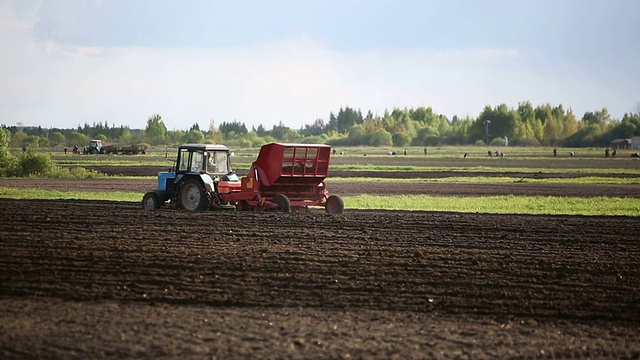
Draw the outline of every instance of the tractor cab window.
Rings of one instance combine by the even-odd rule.
[[[228,156],[227,152],[223,151],[215,151],[209,153],[208,165],[207,172],[212,173],[225,174],[229,174],[230,170],[228,166]]]
[[[183,149],[181,150],[180,151],[180,162],[178,165],[178,171],[187,171],[189,167],[189,153],[187,149]]]
[[[193,151],[191,157],[191,164],[190,168],[191,172],[199,172],[202,170],[203,164],[203,152],[199,151]]]

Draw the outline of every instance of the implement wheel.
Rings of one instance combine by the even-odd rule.
[[[150,210],[159,209],[162,205],[158,196],[155,192],[147,192],[143,197],[142,201],[142,205],[143,209]]]
[[[343,199],[336,195],[332,195],[327,198],[327,200],[325,204],[325,211],[326,213],[335,214],[342,214],[344,210],[344,204]]]
[[[245,200],[240,200],[236,205],[236,211],[248,211],[250,210],[248,202]]]
[[[272,198],[272,202],[278,205],[276,209],[276,211],[287,212],[291,212],[291,208],[290,203],[288,197],[282,194],[277,194]]]
[[[198,211],[205,210],[209,207],[208,198],[205,189],[203,185],[199,180],[195,179],[188,179],[183,185],[180,192],[179,199],[180,206],[184,209],[191,211]]]

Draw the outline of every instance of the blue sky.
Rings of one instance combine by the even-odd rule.
[[[149,116],[159,113],[169,129],[186,129],[196,122],[204,129],[211,123],[238,120],[251,127],[262,124],[269,128],[280,121],[295,129],[347,106],[382,114],[386,108],[428,106],[447,116],[477,116],[484,106],[504,103],[515,108],[519,101],[560,104],[573,109],[576,115],[606,107],[615,118],[636,110],[640,101],[640,0],[545,0],[357,1],[243,1],[227,2],[207,0],[164,1],[160,0],[0,0],[0,124],[70,128],[81,124],[101,121],[138,128],[144,127]]]

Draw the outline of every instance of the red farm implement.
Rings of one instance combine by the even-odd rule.
[[[286,211],[313,206],[320,206],[325,208],[327,213],[342,213],[344,206],[342,199],[335,195],[329,196],[324,181],[328,174],[331,151],[331,147],[327,145],[271,143],[263,146],[257,158],[253,163],[246,177],[242,178],[240,190],[224,196],[227,200],[236,201],[238,210],[246,211],[264,209],[275,209]]]

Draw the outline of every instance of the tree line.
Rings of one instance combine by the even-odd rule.
[[[541,104],[535,107],[526,100],[511,108],[504,104],[485,107],[476,118],[454,116],[450,119],[428,107],[407,108],[387,110],[381,115],[348,107],[341,108],[336,113],[331,112],[327,120],[320,118],[297,129],[288,128],[282,122],[267,129],[262,124],[249,129],[244,122],[235,121],[218,123],[211,119],[208,129],[201,129],[197,122],[185,130],[168,130],[161,116],[157,114],[148,117],[145,129],[135,130],[125,126],[109,125],[106,121],[80,126],[74,129],[3,127],[10,139],[10,145],[14,147],[27,146],[37,140],[40,146],[62,147],[85,146],[92,138],[123,145],[137,145],[172,146],[184,143],[217,143],[238,147],[257,147],[272,141],[314,143],[325,143],[337,146],[383,146],[387,147],[465,145],[501,145],[506,138],[510,145],[528,146],[607,147],[613,139],[640,136],[640,102],[636,112],[625,114],[622,119],[613,119],[606,108],[585,113],[579,120],[571,109],[566,110],[562,105]]]

